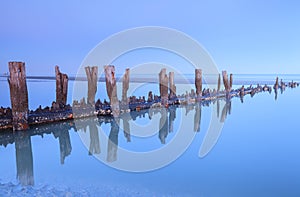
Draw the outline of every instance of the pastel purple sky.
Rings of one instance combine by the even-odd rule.
[[[251,1],[195,1],[186,1],[179,3],[170,0],[164,1],[155,0],[151,1],[98,1],[94,0],[86,1],[71,0],[61,1],[4,1],[0,3],[0,74],[8,71],[7,62],[13,60],[26,62],[27,68],[27,75],[54,75],[54,65],[59,65],[64,72],[75,75],[78,68],[88,52],[104,39],[113,34],[126,29],[142,26],[163,26],[179,30],[191,36],[204,46],[210,54],[220,69],[225,69],[234,73],[274,73],[291,74],[300,73],[300,5],[299,1],[289,1],[271,0],[261,1],[257,0]]]

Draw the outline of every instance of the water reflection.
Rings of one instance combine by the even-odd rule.
[[[60,151],[60,160],[61,164],[64,164],[65,160],[66,157],[71,154],[72,148],[68,128],[61,128],[61,130],[54,130],[53,133],[54,137],[59,139]]]
[[[201,158],[207,155],[212,149],[216,144],[221,135],[222,127],[228,115],[231,114],[231,101],[230,99],[227,99],[223,100],[216,100],[218,101],[211,104],[213,104],[212,106],[216,111],[217,112],[212,114],[213,116],[216,115],[217,117],[215,118],[219,119],[219,123],[217,120],[216,125],[214,125],[212,126],[216,129],[212,129],[209,133],[208,131],[205,136],[202,144],[199,151],[199,157],[201,157]],[[222,102],[224,106],[223,106],[220,118],[220,109],[222,105]],[[211,117],[214,118],[216,117]]]
[[[89,155],[98,154],[100,154],[101,150],[100,146],[100,142],[98,129],[95,122],[94,121],[90,121],[89,126],[90,138]]]
[[[29,134],[27,133],[22,132],[18,132],[16,133],[15,134],[15,142],[16,158],[17,174],[17,178],[22,185],[34,185],[33,161],[32,149],[31,142],[31,138]]]
[[[55,123],[31,128],[31,129],[25,132],[18,132],[14,133],[10,132],[4,133],[0,133],[0,145],[5,146],[14,142],[16,154],[17,178],[22,185],[34,185],[33,160],[31,141],[31,136],[40,135],[51,134],[59,141],[60,157],[60,163],[63,165],[66,159],[72,153],[72,145],[69,131],[87,134],[86,135],[89,140],[88,149],[88,155],[104,154],[107,162],[114,162],[118,160],[119,133],[123,130],[125,142],[131,143],[131,131],[133,122],[138,118],[151,120],[156,115],[160,116],[157,122],[158,129],[155,132],[163,146],[168,143],[167,137],[169,133],[177,132],[176,123],[175,122],[178,115],[178,108],[185,108],[185,116],[191,113],[194,122],[194,131],[190,132],[200,132],[201,126],[201,118],[203,106],[209,106],[211,103],[213,107],[216,107],[217,113],[215,114],[221,123],[225,121],[227,117],[231,112],[231,100],[215,100],[215,101],[191,103],[179,106],[171,106],[168,108],[158,108],[133,112],[122,114],[119,118],[107,117],[98,117],[76,120],[76,124],[72,121]],[[201,149],[203,155],[207,154],[215,145],[221,133],[221,129],[214,132],[206,133]],[[105,140],[105,138],[101,138],[100,131],[104,125],[109,125],[109,134],[107,131],[107,144],[104,142],[105,147],[103,152],[101,152],[101,141]],[[119,127],[122,122],[123,128]],[[184,114],[180,114],[180,116],[184,116]]]
[[[107,162],[113,162],[117,160],[118,141],[119,127],[120,120],[119,118],[115,118],[111,123],[111,128],[108,141],[107,154]]]
[[[194,123],[194,131],[196,132],[200,132],[201,118],[201,103],[196,103],[195,108]]]
[[[21,185],[25,186],[28,185],[34,185],[33,159],[31,139],[32,136],[40,135],[42,138],[46,134],[53,134],[56,140],[58,138],[60,150],[60,163],[64,165],[65,158],[71,154],[72,149],[69,131],[72,128],[74,128],[72,122],[68,121],[66,122],[54,123],[50,125],[45,125],[37,127],[33,127],[24,133],[24,131],[14,132],[9,131],[0,133],[0,145],[5,146],[5,147],[9,144],[13,144],[14,142],[16,155],[17,178]]]

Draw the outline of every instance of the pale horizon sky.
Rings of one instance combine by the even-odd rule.
[[[54,65],[59,65],[62,72],[74,75],[85,57],[97,44],[111,35],[130,28],[145,26],[161,26],[178,30],[190,36],[196,40],[207,50],[220,70],[224,70],[237,74],[300,74],[300,1],[290,1],[271,0],[263,1],[187,1],[180,3],[173,1],[128,1],[124,2],[112,1],[82,1],[74,0],[44,2],[38,1],[11,1],[0,2],[0,24],[1,28],[0,35],[0,73],[8,72],[8,61],[25,61],[27,75],[54,75]]]

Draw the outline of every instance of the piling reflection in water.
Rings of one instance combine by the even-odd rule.
[[[32,150],[31,137],[34,136],[39,135],[43,137],[46,134],[53,134],[54,137],[59,140],[60,156],[60,163],[64,164],[66,157],[71,154],[72,149],[70,137],[69,132],[71,128],[75,129],[72,122],[68,121],[64,122],[50,124],[37,127],[33,127],[25,132],[23,131],[11,133],[12,132],[4,132],[0,133],[0,145],[5,146],[9,144],[15,144],[17,174],[16,176],[21,185],[25,186],[28,185],[34,185],[33,158]]]
[[[32,149],[31,142],[31,136],[24,132],[18,132],[16,133],[15,134],[15,142],[16,158],[17,174],[17,178],[22,185],[34,185],[33,161]]]
[[[119,118],[115,118],[111,123],[111,128],[108,141],[107,154],[107,162],[113,162],[117,160],[118,141],[119,128],[120,120]]]
[[[96,122],[94,121],[90,121],[89,124],[90,139],[89,154],[90,155],[96,154],[100,154],[101,152],[99,136],[98,127],[97,129]]]
[[[15,143],[17,171],[17,178],[22,185],[34,185],[33,160],[31,141],[31,136],[48,134],[52,134],[59,141],[60,155],[60,163],[63,165],[66,159],[72,153],[72,147],[70,135],[70,131],[82,133],[86,134],[89,140],[88,149],[88,155],[105,154],[106,160],[108,162],[114,162],[118,160],[119,133],[123,130],[125,139],[128,143],[132,141],[130,132],[132,124],[137,118],[152,118],[154,114],[159,114],[158,129],[156,133],[160,141],[163,146],[168,143],[167,139],[169,132],[177,132],[177,128],[174,128],[177,114],[177,108],[185,108],[185,116],[193,112],[194,122],[194,131],[189,132],[200,132],[201,124],[202,106],[209,106],[213,102],[198,102],[179,106],[171,106],[168,108],[156,108],[153,110],[143,110],[139,112],[134,112],[122,114],[119,118],[109,117],[99,117],[80,119],[75,123],[71,121],[55,123],[36,127],[33,127],[25,133],[24,132],[10,133],[0,133],[0,144],[4,146],[11,143]],[[217,106],[217,114],[215,114],[220,120],[223,123],[231,112],[231,100],[216,100],[212,106]],[[222,131],[218,131],[215,133],[207,133],[202,145],[204,146],[207,152],[215,145]],[[100,130],[103,124],[107,124],[111,127],[108,136],[107,146],[102,148],[107,148],[107,150],[101,153],[101,141]],[[119,128],[122,121],[123,128]],[[223,107],[221,112],[219,107]]]
[[[200,132],[201,118],[201,103],[196,103],[195,108],[194,123],[194,131],[196,132]]]
[[[59,139],[60,151],[60,160],[61,164],[64,164],[65,160],[66,157],[71,154],[72,148],[68,128],[60,128],[63,130],[57,130],[53,131],[53,133],[54,137]]]

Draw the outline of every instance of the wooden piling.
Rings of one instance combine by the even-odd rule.
[[[222,71],[223,81],[225,88],[226,92],[229,92],[230,90],[230,86],[228,82],[228,78],[227,71]]]
[[[176,95],[176,87],[174,81],[174,72],[169,72],[169,96],[170,98],[174,98]]]
[[[233,80],[233,74],[230,74],[230,92],[232,90]]]
[[[106,82],[106,86],[107,94],[110,100],[110,103],[113,114],[115,117],[119,116],[120,112],[119,102],[117,96],[117,90],[115,74],[115,67],[112,65],[106,65],[108,66],[104,66]]]
[[[56,103],[60,105],[66,105],[67,100],[68,84],[68,78],[67,74],[65,74],[61,73],[58,66],[55,66],[56,82]]]
[[[161,103],[164,105],[166,105],[168,102],[168,81],[169,83],[168,77],[166,73],[166,69],[165,68],[161,69],[161,70],[159,74],[159,86],[161,99]]]
[[[201,97],[202,95],[202,70],[200,69],[195,69],[195,81],[196,93],[196,97]]]
[[[122,86],[123,84],[122,91],[122,103],[127,104],[128,104],[128,101],[127,92],[129,88],[129,81],[130,69],[128,68],[126,68],[125,73],[124,72],[122,83],[123,81]]]
[[[85,67],[85,71],[87,76],[88,84],[88,88],[87,103],[93,106],[95,105],[95,97],[97,90],[98,72],[98,67],[96,66],[91,67],[87,66],[89,67]]]
[[[219,73],[218,79],[218,83],[217,92],[219,92],[221,88],[221,75]]]
[[[277,76],[276,79],[274,86],[274,89],[278,89],[279,87],[279,80]]]
[[[10,94],[12,110],[12,116],[13,120],[12,122],[14,131],[21,130],[25,130],[29,128],[28,121],[28,94],[26,80],[25,63],[21,62],[9,62],[9,68],[10,76],[8,80],[9,85],[10,89]]]

